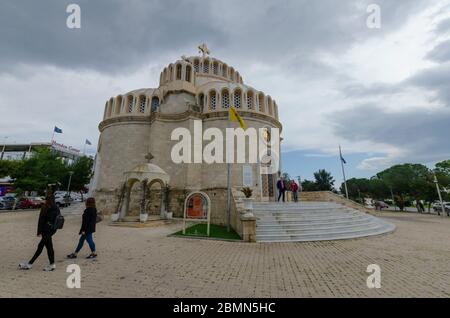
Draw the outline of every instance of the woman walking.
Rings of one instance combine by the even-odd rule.
[[[41,238],[36,251],[34,255],[28,263],[23,263],[19,264],[19,269],[27,270],[31,269],[34,262],[39,257],[42,252],[44,247],[46,247],[49,261],[50,264],[44,267],[44,271],[51,271],[55,270],[54,251],[53,246],[52,237],[56,232],[55,225],[55,221],[60,212],[55,202],[55,199],[53,195],[47,195],[45,204],[41,208],[39,216],[38,227],[37,232],[37,236]]]
[[[96,230],[97,216],[97,212],[94,197],[89,197],[86,202],[86,208],[82,216],[82,223],[81,228],[79,232],[80,236],[79,242],[74,253],[67,255],[68,258],[72,259],[76,258],[78,253],[82,248],[84,244],[84,241],[87,241],[91,251],[91,254],[86,258],[92,259],[97,257],[95,244],[93,240],[93,234]]]

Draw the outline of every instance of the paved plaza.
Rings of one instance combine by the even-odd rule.
[[[344,297],[450,297],[450,218],[406,213],[382,212],[381,216],[398,227],[394,233],[381,236],[351,240],[302,243],[243,243],[179,238],[166,236],[180,228],[179,224],[142,228],[112,227],[106,220],[99,224],[95,238],[100,258],[94,261],[83,259],[89,252],[86,245],[76,261],[63,258],[76,247],[81,218],[74,207],[63,211],[67,214],[65,227],[54,236],[57,265],[56,272],[43,272],[42,267],[48,262],[45,250],[31,271],[17,271],[17,264],[31,257],[39,240],[35,235],[38,211],[0,213],[0,297],[7,297]],[[81,289],[70,289],[66,287],[66,266],[72,263],[80,264],[82,278]],[[381,289],[369,289],[366,284],[367,276],[366,269],[369,264],[378,264],[381,268]]]

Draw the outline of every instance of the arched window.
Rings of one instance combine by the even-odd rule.
[[[169,81],[172,81],[173,77],[173,68],[172,64],[169,68]]]
[[[103,119],[106,119],[107,115],[108,107],[108,100],[105,104],[104,113],[104,115]]]
[[[222,108],[227,109],[229,108],[230,101],[229,94],[228,90],[223,90],[222,93]]]
[[[139,111],[141,113],[145,113],[146,99],[146,97],[144,96],[140,96]]]
[[[114,99],[112,98],[109,100],[108,107],[107,117],[111,117],[112,113],[113,103]]]
[[[219,70],[219,66],[217,61],[214,61],[213,66],[213,74],[218,75]]]
[[[194,61],[194,68],[195,72],[199,72],[199,61],[200,60],[196,59]]]
[[[190,65],[187,65],[186,67],[186,71],[185,78],[187,82],[191,82],[191,73],[192,69]]]
[[[273,115],[272,104],[272,100],[270,96],[269,96],[267,100],[267,106],[269,115]]]
[[[252,91],[250,89],[247,93],[247,108],[249,109],[253,109],[253,103],[254,95]]]
[[[227,65],[224,64],[222,67],[222,75],[223,77],[227,77],[228,68]]]
[[[266,111],[265,110],[265,97],[263,93],[261,92],[258,97],[258,110],[262,112]]]
[[[209,106],[211,110],[215,110],[216,109],[217,101],[216,93],[213,89],[213,91],[210,91],[209,95],[209,99],[210,101]]]
[[[204,60],[203,65],[203,72],[205,73],[209,73],[209,68],[210,64],[209,60],[205,59],[207,60]]]
[[[157,110],[159,107],[159,98],[155,96],[152,99],[151,104],[151,108],[152,112]]]
[[[176,78],[177,80],[181,80],[182,74],[182,66],[181,64],[177,64],[176,69]]]
[[[134,97],[132,96],[128,96],[127,111],[128,113],[132,113],[133,111]]]
[[[274,115],[277,120],[278,118],[278,107],[275,101],[273,101]]]
[[[230,71],[230,77],[228,77],[232,80],[234,80],[234,75],[235,73],[233,68],[231,68]]]
[[[163,72],[163,78],[165,84],[168,80],[168,77],[167,68],[165,68]]]
[[[117,115],[121,112],[122,100],[122,95],[121,97],[120,95],[116,97],[115,104],[115,114]]]
[[[205,96],[202,92],[199,96],[199,105],[202,111],[204,110],[205,98]]]
[[[233,106],[238,109],[239,108],[241,108],[242,100],[242,94],[240,89],[236,89],[234,92],[234,104]]]

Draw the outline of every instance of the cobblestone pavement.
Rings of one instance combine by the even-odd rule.
[[[39,240],[35,235],[38,211],[0,213],[0,297],[237,297],[450,297],[450,218],[408,213],[383,212],[381,216],[397,225],[397,229],[394,233],[383,236],[343,241],[300,243],[239,243],[166,237],[181,226],[173,225],[140,229],[109,226],[106,220],[99,224],[95,239],[100,257],[95,261],[83,259],[89,252],[86,245],[77,261],[67,260],[63,257],[73,250],[77,242],[80,216],[67,210],[65,227],[54,236],[57,264],[55,272],[45,272],[41,270],[47,261],[45,250],[31,271],[17,271],[17,264],[30,258]],[[66,266],[72,263],[81,265],[81,289],[67,289],[66,284]],[[367,276],[366,269],[369,264],[381,265],[381,289],[369,289],[366,285]]]

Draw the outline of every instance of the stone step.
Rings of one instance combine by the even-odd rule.
[[[313,232],[302,234],[275,234],[263,235],[257,234],[255,239],[259,242],[285,242],[316,241],[329,240],[348,239],[364,237],[383,234],[391,232],[395,229],[395,226],[379,226],[373,228],[361,230],[329,231],[325,233],[321,232]]]
[[[328,240],[353,238],[376,235],[390,232],[394,230],[395,226],[371,215],[362,212],[336,203],[320,202],[309,202],[308,204],[300,203],[258,203],[254,205],[254,213],[257,219],[256,237],[257,241],[266,242],[312,241],[319,240]]]
[[[332,225],[317,226],[311,227],[306,226],[294,228],[288,228],[282,227],[284,228],[266,229],[260,229],[257,231],[258,235],[281,234],[299,234],[301,235],[311,233],[326,233],[344,230],[360,231],[361,230],[368,230],[380,227],[380,225],[376,223],[367,222],[362,224]]]
[[[324,220],[316,221],[308,221],[310,220],[305,221],[289,222],[280,223],[276,222],[270,223],[261,223],[257,222],[257,225],[261,230],[266,229],[277,229],[281,227],[285,229],[294,228],[299,228],[316,226],[337,225],[348,225],[355,224],[353,225],[369,223],[372,221],[364,218],[355,220],[349,221],[348,220],[342,221],[322,221]]]
[[[314,216],[315,217],[308,216],[286,217],[260,217],[256,216],[257,222],[264,223],[271,223],[275,222],[279,223],[288,222],[286,223],[298,222],[302,222],[309,221],[313,222],[332,221],[349,221],[363,219],[368,218],[362,215],[354,214],[356,215],[332,215],[324,217],[320,217]]]

